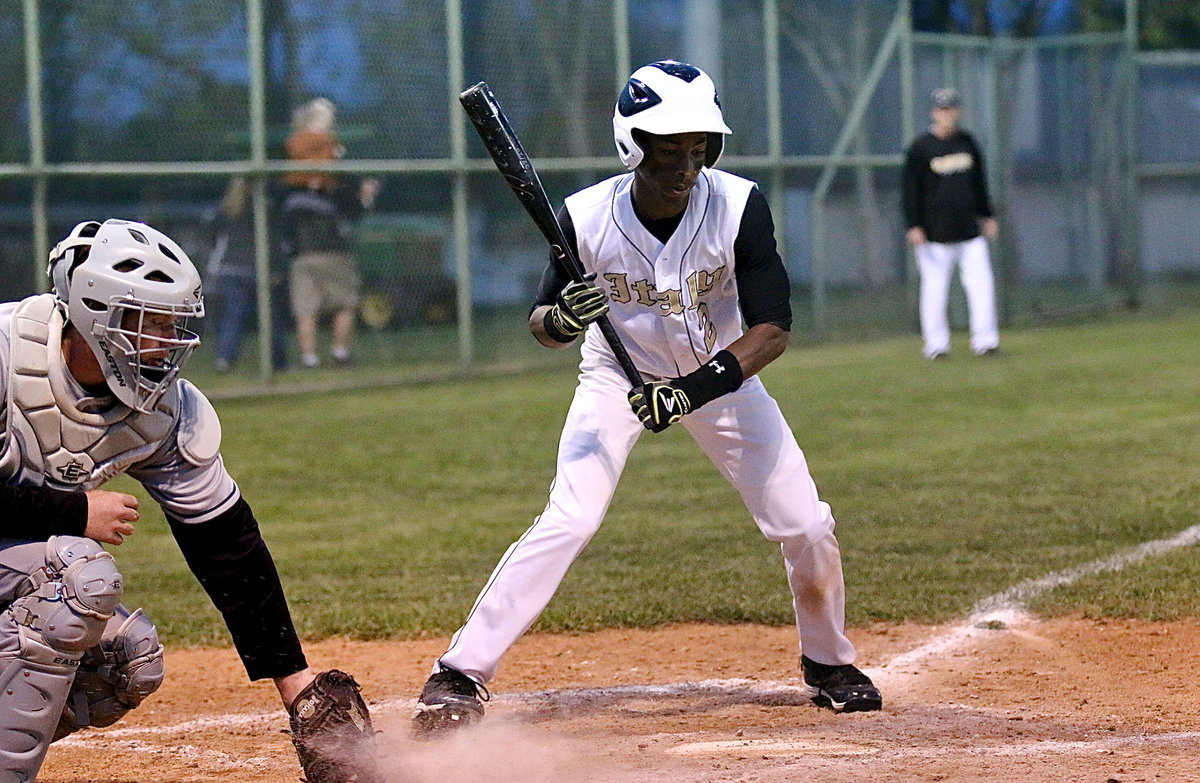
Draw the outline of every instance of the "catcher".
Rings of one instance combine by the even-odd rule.
[[[157,689],[164,676],[163,651],[154,625],[140,609],[130,612],[121,605],[123,581],[113,558],[100,544],[121,545],[140,518],[137,497],[100,488],[108,479],[125,472],[139,481],[163,510],[185,560],[223,617],[250,679],[272,679],[289,714],[293,741],[308,783],[380,783],[371,718],[354,679],[341,671],[312,672],[298,640],[277,572],[251,509],[219,456],[221,425],[209,401],[178,373],[200,339],[184,328],[186,318],[204,316],[200,276],[184,251],[166,235],[140,222],[82,222],[50,252],[49,270],[54,292],[0,305],[0,551],[0,781],[33,781],[52,742],[86,726],[110,726]]]

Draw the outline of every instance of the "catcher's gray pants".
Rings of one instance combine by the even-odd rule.
[[[118,605],[123,593],[122,580],[111,555],[90,539],[62,535],[45,542],[0,541],[0,683],[0,783],[27,783],[35,778],[51,742],[83,725],[108,725],[89,719],[89,707],[119,700],[122,714],[130,708],[124,693],[133,683],[142,691],[152,679],[151,692],[161,681],[161,648],[152,627],[140,612],[131,615]],[[90,657],[89,677],[80,683],[81,693],[72,690],[82,660]],[[131,664],[128,653],[138,647],[135,637],[145,646],[152,642],[154,650]],[[75,705],[64,710],[71,696]]]

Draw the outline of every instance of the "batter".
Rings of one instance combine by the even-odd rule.
[[[545,510],[503,556],[422,691],[413,723],[420,733],[436,732],[478,720],[501,657],[535,620],[556,591],[566,571],[601,525],[630,450],[645,431],[659,432],[676,423],[683,427],[740,495],[764,536],[781,546],[802,646],[802,673],[814,700],[837,711],[879,710],[881,694],[854,664],[855,649],[844,633],[844,591],[841,561],[830,507],[819,498],[804,457],[778,406],[755,374],[785,351],[791,320],[788,279],[775,245],[773,221],[766,201],[754,183],[714,168],[728,132],[712,80],[697,67],[663,60],[635,70],[619,98],[613,120],[617,150],[629,173],[608,179],[568,197],[559,218],[588,275],[585,282],[568,283],[553,263],[547,267],[528,323],[541,345],[562,349],[583,335],[580,379],[560,439],[556,474]],[[606,314],[647,383],[633,390],[593,320]]]

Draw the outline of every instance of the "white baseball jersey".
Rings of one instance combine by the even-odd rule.
[[[565,202],[575,229],[580,261],[588,272],[598,272],[597,284],[610,295],[609,319],[639,370],[654,378],[678,377],[694,370],[742,335],[741,316],[738,306],[733,245],[753,182],[722,171],[705,169],[700,175],[679,225],[665,244],[650,233],[635,214],[630,193],[634,177],[632,173],[611,178],[569,197]],[[582,348],[585,364],[603,362],[618,366],[599,329],[589,329]]]

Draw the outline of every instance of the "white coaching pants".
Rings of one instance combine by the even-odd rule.
[[[560,438],[556,475],[545,510],[502,557],[440,662],[486,683],[494,676],[502,655],[534,622],[555,593],[568,568],[597,531],[607,511],[628,455],[639,436],[646,432],[627,402],[628,381],[618,372],[608,368],[583,371]],[[680,423],[738,491],[765,538],[781,544],[803,652],[820,663],[841,664],[853,662],[856,650],[844,634],[844,587],[840,554],[830,507],[819,498],[802,453],[778,406],[755,376],[737,390],[684,417]],[[650,513],[671,513],[670,497]]]
[[[961,283],[967,298],[971,349],[977,354],[998,347],[999,339],[993,277],[986,238],[980,236],[964,242],[952,243],[925,242],[914,247],[920,275],[920,300],[919,309],[925,356],[929,357],[950,351],[951,337],[947,311],[950,285],[955,265],[959,267]]]

